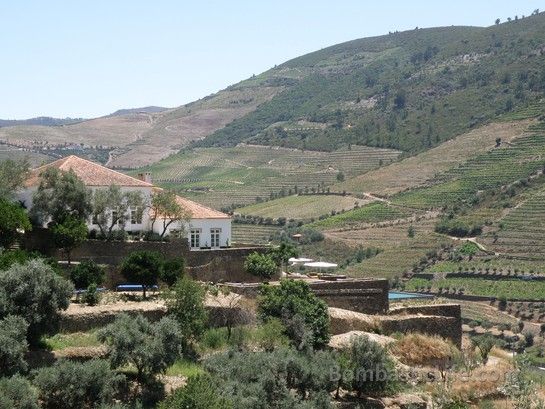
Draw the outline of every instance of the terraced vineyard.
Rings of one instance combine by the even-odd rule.
[[[433,232],[436,219],[428,219],[413,225],[415,234],[413,238],[408,237],[409,223],[399,223],[392,226],[340,231],[326,231],[325,236],[333,240],[338,240],[353,246],[373,247],[383,249],[381,253],[374,257],[352,266],[346,270],[346,274],[356,277],[381,277],[392,278],[401,275],[405,272],[411,270],[414,265],[431,250],[438,248],[443,244],[452,243],[449,239]]]
[[[312,223],[310,226],[314,228],[325,229],[333,229],[341,227],[347,228],[345,227],[366,223],[376,223],[408,217],[410,214],[402,209],[380,202],[374,202],[359,208]]]
[[[131,172],[151,171],[155,182],[160,185],[174,189],[204,204],[217,208],[233,204],[244,205],[255,203],[257,197],[266,198],[272,193],[279,193],[283,188],[286,194],[297,186],[300,189],[315,189],[319,186],[327,186],[333,184],[340,173],[348,177],[363,173],[382,164],[386,164],[396,159],[400,152],[395,150],[353,146],[350,150],[346,149],[333,152],[321,152],[245,145],[232,148],[213,148],[197,149],[172,156],[150,167]]]
[[[233,243],[239,245],[244,244],[253,245],[270,243],[270,236],[281,228],[274,226],[246,224],[232,223],[232,239]]]
[[[307,220],[318,217],[325,214],[330,214],[331,211],[338,212],[351,209],[356,205],[361,205],[369,202],[368,201],[350,196],[326,195],[294,195],[278,199],[252,205],[237,209],[236,212],[240,214],[274,218],[284,217],[288,219]]]
[[[471,260],[466,260],[459,262],[447,261],[443,261],[426,268],[425,272],[431,273],[444,272],[456,272],[460,271],[467,272],[478,272],[487,273],[500,272],[506,275],[509,271],[514,272],[528,273],[545,274],[545,261],[541,260],[521,260],[499,256],[488,256],[486,257],[475,257]]]
[[[467,199],[480,190],[495,188],[526,178],[539,170],[543,167],[543,159],[545,155],[545,138],[544,125],[540,124],[531,128],[531,134],[518,138],[508,145],[495,149],[471,159],[465,163],[436,177],[431,186],[419,188],[401,193],[395,197],[394,203],[419,208],[437,208],[457,201],[461,199]]]
[[[496,252],[524,259],[542,260],[545,259],[545,189],[542,189],[520,205],[514,209],[505,217],[499,222],[500,228],[493,239],[489,236],[486,243]]]

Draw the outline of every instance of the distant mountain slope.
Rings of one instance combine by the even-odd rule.
[[[134,108],[124,109],[120,109],[106,116],[119,116],[131,114],[142,113],[157,113],[165,111],[169,109],[169,108],[154,106],[146,106],[148,107]]]
[[[0,127],[5,127],[21,125],[31,125],[50,126],[54,126],[65,125],[80,122],[86,120],[82,118],[61,118],[45,117],[41,116],[43,117],[39,117],[21,120],[10,120],[0,119]]]
[[[0,142],[9,140],[16,146],[28,144],[37,147],[53,143],[79,143],[112,147],[108,165],[129,168],[151,164],[191,144],[201,147],[220,146],[236,146],[239,142],[327,151],[332,151],[351,144],[397,149],[412,154],[428,149],[489,121],[506,112],[522,107],[543,96],[545,88],[545,13],[485,28],[473,27],[445,27],[413,30],[351,41],[323,49],[291,60],[200,100],[178,108],[159,111],[155,109],[123,110],[110,116],[50,129],[29,126],[0,128]]]

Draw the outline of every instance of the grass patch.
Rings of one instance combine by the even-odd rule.
[[[204,373],[204,370],[201,365],[195,362],[185,359],[179,359],[171,366],[166,370],[166,376],[178,376],[189,377],[197,375]]]
[[[44,339],[44,343],[46,348],[53,351],[59,351],[67,348],[78,347],[94,347],[102,345],[98,340],[96,336],[96,332],[76,332],[78,333],[64,334],[60,333],[53,336]]]

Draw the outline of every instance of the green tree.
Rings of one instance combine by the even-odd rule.
[[[185,267],[185,263],[182,257],[170,259],[164,262],[160,273],[160,277],[163,282],[166,283],[169,287],[173,285],[183,276]]]
[[[413,225],[410,225],[408,229],[408,233],[407,234],[409,238],[414,238],[415,234],[415,229]]]
[[[157,220],[162,219],[162,231],[159,237],[163,238],[167,231],[170,225],[174,223],[187,221],[191,218],[191,214],[178,202],[174,193],[166,190],[160,190],[154,194],[152,198],[150,211],[152,223],[152,230]],[[182,228],[185,223],[180,223]]]
[[[0,379],[0,409],[39,409],[38,398],[37,393],[28,380],[18,375],[10,378],[4,377]]]
[[[231,402],[221,396],[218,387],[217,382],[209,374],[200,374],[189,377],[185,386],[178,389],[157,407],[160,409],[178,409],[182,408],[189,409],[228,409],[234,407]]]
[[[87,226],[84,220],[81,219],[74,216],[68,215],[65,219],[58,223],[55,223],[51,228],[51,230],[56,247],[63,249],[66,255],[69,265],[71,262],[71,254],[73,249],[77,247],[86,240],[88,232]]]
[[[357,393],[358,397],[370,393],[381,393],[387,390],[392,384],[395,373],[395,366],[385,350],[382,347],[365,336],[359,336],[352,339],[348,353],[351,376],[346,386]]]
[[[42,224],[50,221],[54,224],[61,223],[69,216],[82,220],[86,220],[91,212],[90,192],[85,185],[72,170],[67,172],[61,171],[55,168],[49,168],[41,174],[41,180],[37,190],[33,197],[33,205],[30,213],[32,217]]]
[[[244,265],[245,271],[255,276],[263,278],[270,278],[276,274],[278,270],[278,267],[274,260],[272,256],[267,254],[262,254],[258,252],[251,252],[246,258]]]
[[[487,335],[476,336],[471,338],[473,345],[478,349],[482,359],[483,364],[486,364],[488,361],[488,357],[492,348],[496,345],[496,341],[492,335],[486,334]]]
[[[293,257],[298,257],[299,251],[296,246],[286,241],[282,241],[279,246],[274,248],[269,251],[269,255],[273,258],[274,262],[280,267],[285,264],[287,264],[289,259]]]
[[[31,230],[31,225],[29,219],[25,211],[20,205],[10,202],[6,199],[0,197],[0,247],[9,248],[17,239],[20,235],[19,230]]]
[[[73,289],[72,284],[55,273],[53,269],[42,260],[36,259],[23,264],[15,264],[8,269],[0,272],[0,320],[9,315],[19,315],[30,325],[27,332],[27,339],[32,347],[37,345],[42,335],[53,333],[57,329],[60,316],[59,312],[68,308]]]
[[[117,368],[131,364],[137,370],[137,378],[140,382],[151,379],[158,373],[162,373],[178,359],[182,354],[181,346],[184,342],[181,330],[177,322],[170,317],[166,317],[155,323],[151,323],[141,315],[133,317],[123,313],[111,324],[99,331],[97,336],[99,340],[107,345],[109,358],[113,367]]]
[[[6,160],[0,161],[0,198],[9,199],[13,197],[15,192],[20,188],[28,175],[29,165],[28,160],[12,160],[8,159]]]
[[[163,264],[163,260],[161,256],[158,252],[148,251],[138,251],[132,253],[123,260],[121,267],[121,273],[130,282],[142,285],[143,293],[143,297],[146,298],[146,289],[157,284],[158,280]]]
[[[206,292],[202,285],[186,276],[184,276],[177,281],[172,290],[165,293],[165,300],[168,312],[179,324],[186,346],[193,341],[197,340],[202,334],[205,328],[208,317],[204,304]]]
[[[305,325],[311,334],[311,343],[314,348],[323,348],[329,341],[330,336],[329,331],[329,317],[326,303],[318,298],[311,290],[308,284],[302,280],[281,280],[280,285],[262,285],[260,289],[260,296],[258,302],[258,311],[260,318],[264,321],[272,317],[281,319],[285,324],[297,317],[301,317]],[[288,330],[287,334],[293,341],[299,338],[295,332]],[[294,326],[290,325],[290,327],[297,328]]]
[[[9,376],[17,373],[26,371],[27,367],[25,359],[25,355],[28,349],[28,345],[26,340],[26,336],[28,325],[24,319],[18,316],[9,315],[0,321],[0,376]]]
[[[501,20],[499,19],[501,18],[497,18],[495,21],[495,24],[498,25],[499,25]]]
[[[337,181],[342,182],[345,180],[345,176],[343,172],[339,172],[336,177]]]
[[[107,239],[111,239],[115,228],[124,230],[127,221],[131,216],[131,209],[135,210],[136,221],[141,220],[144,208],[147,204],[142,193],[131,191],[122,191],[119,185],[111,185],[105,189],[98,189],[93,192],[91,200],[92,216],[93,223],[97,225],[103,238]]]
[[[70,272],[70,277],[72,281],[77,289],[84,289],[89,287],[89,285],[94,284],[98,286],[102,284],[104,280],[105,274],[104,269],[92,260],[84,260],[78,265],[72,268]]]
[[[52,366],[39,369],[36,374],[34,382],[39,391],[39,398],[44,409],[68,409],[95,408],[102,404],[111,404],[125,378],[124,376],[111,370],[107,360],[93,360],[83,363],[67,360],[57,362]]]

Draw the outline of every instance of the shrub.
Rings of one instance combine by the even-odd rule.
[[[205,347],[209,349],[217,349],[226,345],[227,343],[227,331],[223,328],[210,328],[203,333],[200,344]]]
[[[96,305],[99,303],[100,299],[100,295],[97,288],[96,284],[92,283],[87,288],[83,296],[83,300],[87,305],[92,306]]]
[[[175,284],[178,279],[181,278],[184,273],[185,263],[183,258],[179,257],[165,261],[161,269],[160,276],[161,280],[169,286],[169,287]]]
[[[457,351],[454,345],[440,337],[415,333],[402,336],[392,347],[392,353],[404,364],[412,366],[433,366],[441,369],[445,369],[452,363]]]
[[[327,345],[330,336],[329,331],[329,317],[326,303],[317,297],[310,289],[308,284],[299,280],[282,280],[278,286],[262,285],[260,291],[260,297],[258,301],[258,312],[261,319],[265,322],[271,318],[277,318],[282,320],[286,326],[291,321],[297,316],[301,318],[312,336],[310,340],[312,346],[316,348],[321,348]],[[293,341],[300,341],[297,333],[287,328],[287,336]]]
[[[349,366],[351,373],[351,378],[347,383],[347,387],[356,392],[359,398],[364,394],[375,393],[381,393],[387,390],[392,384],[395,373],[394,364],[384,349],[376,343],[371,341],[364,335],[359,337],[354,337],[348,350]]]
[[[0,270],[5,270],[9,268],[13,265],[17,263],[19,264],[23,264],[28,261],[32,259],[39,258],[39,255],[36,253],[30,253],[24,250],[16,249],[15,250],[3,251],[0,252]]]
[[[146,289],[157,284],[158,279],[163,265],[163,261],[159,253],[150,251],[138,251],[132,253],[122,261],[121,272],[124,277],[129,281],[143,286],[143,296],[146,297]]]
[[[275,350],[276,348],[289,345],[289,340],[285,334],[286,329],[279,319],[271,318],[257,328],[254,334],[254,339],[259,347],[268,352]]]
[[[165,300],[169,315],[173,317],[178,323],[184,342],[189,343],[195,340],[199,339],[205,328],[207,321],[207,313],[204,306],[205,294],[205,289],[197,282],[185,276],[179,279],[171,291],[165,294]]]
[[[257,252],[253,252],[247,256],[244,265],[245,271],[255,276],[268,279],[272,277],[278,270],[277,265],[271,256],[266,254],[262,254]]]
[[[8,315],[19,315],[29,324],[27,338],[31,346],[36,345],[42,335],[53,333],[57,328],[60,316],[59,311],[68,308],[70,298],[74,289],[71,283],[55,274],[52,268],[40,260],[32,260],[24,264],[16,264],[7,270],[0,272],[0,320]]]
[[[28,380],[19,376],[14,376],[10,378],[5,377],[0,379],[0,409],[39,409],[37,393]]]
[[[445,218],[436,224],[435,231],[439,233],[446,234],[457,237],[469,237],[473,236],[480,235],[482,231],[482,226],[478,225],[472,225],[463,221],[454,219]]]
[[[172,318],[166,317],[153,324],[141,315],[134,317],[122,313],[114,322],[98,332],[97,338],[108,346],[108,356],[113,366],[118,367],[129,365],[135,366],[137,373],[137,379],[141,381],[152,378],[155,374],[163,372],[181,356],[181,350],[180,346],[183,342],[182,335],[179,325]]]
[[[0,321],[0,376],[7,376],[26,371],[27,367],[25,359],[25,355],[28,349],[28,345],[26,341],[26,336],[28,325],[23,318],[16,316],[8,316]]]
[[[228,409],[234,407],[231,402],[221,396],[216,382],[209,374],[201,374],[189,377],[185,386],[178,389],[170,396],[166,400],[159,404],[158,409],[177,409],[181,408],[196,409]]]
[[[474,346],[478,349],[482,359],[483,364],[487,364],[489,354],[492,349],[496,344],[496,341],[493,336],[487,334],[485,335],[476,336],[470,339]]]
[[[28,217],[22,206],[18,204],[12,203],[5,199],[0,197],[0,248],[8,248],[17,240],[20,235],[19,230],[31,230],[31,225]]]
[[[92,408],[102,404],[112,403],[115,396],[124,380],[124,376],[111,370],[107,360],[93,360],[83,363],[65,360],[57,362],[52,367],[44,367],[37,371],[34,383],[39,391],[39,398],[44,409],[69,409]]]
[[[93,261],[91,260],[85,260],[78,265],[72,268],[70,272],[70,278],[74,284],[77,289],[84,289],[88,288],[91,284],[95,284],[97,287],[103,283],[105,275],[104,269]]]

